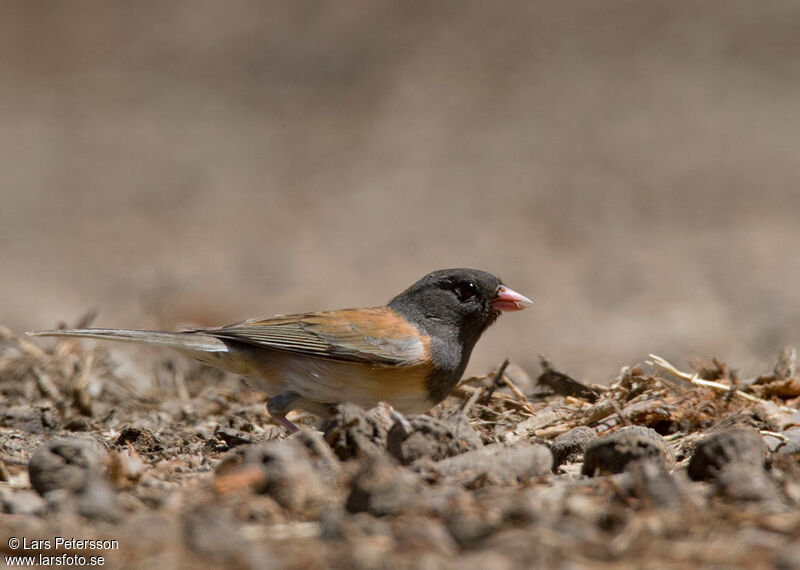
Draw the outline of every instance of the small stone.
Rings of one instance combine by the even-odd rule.
[[[437,472],[447,477],[452,477],[465,484],[483,478],[490,482],[499,483],[508,482],[513,483],[520,482],[549,473],[552,466],[552,455],[549,449],[543,445],[526,443],[510,444],[498,443],[487,446],[436,462],[432,467]]]
[[[239,524],[230,511],[217,506],[203,504],[195,506],[184,516],[185,538],[191,552],[201,557],[219,563],[230,563],[237,559],[246,550]]]
[[[427,416],[421,416],[408,420],[412,431],[408,434],[400,422],[396,422],[388,433],[387,450],[404,465],[409,465],[420,459],[436,461],[482,447],[482,443],[479,435],[461,415],[457,420],[448,422]]]
[[[0,410],[0,425],[4,426],[13,427],[27,433],[36,434],[45,432],[49,428],[45,424],[43,417],[43,410],[29,405],[22,405],[20,406],[9,406],[4,409]]]
[[[79,491],[86,485],[87,481],[99,471],[102,457],[101,446],[95,442],[81,439],[72,439],[56,438],[46,442],[32,453],[28,466],[29,477],[32,487],[42,495],[50,491],[61,489],[72,491]]]
[[[554,460],[554,468],[558,467],[565,463],[579,461],[583,455],[588,444],[593,441],[599,438],[595,430],[585,426],[579,426],[568,431],[556,437],[551,446],[551,450]]]
[[[387,434],[392,422],[386,409],[382,406],[378,406],[367,411],[353,404],[344,404],[337,406],[337,410],[325,430],[324,437],[338,458],[343,461],[367,455],[382,454],[386,448]]]
[[[30,514],[37,514],[45,508],[46,504],[45,500],[37,494],[29,491],[21,490],[13,491],[9,489],[0,489],[0,504],[4,513],[15,515]]]
[[[767,452],[767,447],[758,431],[750,427],[736,427],[705,436],[696,443],[695,449],[688,466],[688,474],[694,480],[714,479],[728,464],[736,463],[763,468]]]
[[[420,496],[421,486],[419,478],[409,470],[397,466],[384,456],[377,456],[366,459],[365,464],[354,478],[346,504],[347,510],[351,512],[360,512],[365,511],[377,516],[383,516],[399,513],[409,508],[416,500]]]
[[[232,428],[228,428],[218,427],[215,433],[215,437],[220,441],[224,442],[228,447],[230,449],[243,445],[248,445],[253,443],[250,437],[245,432]]]
[[[340,473],[341,469],[341,464],[326,441],[321,433],[316,430],[301,427],[299,431],[292,438],[301,444],[313,463],[315,468],[322,476],[326,480],[330,480]]]
[[[336,540],[358,538],[366,536],[381,536],[388,537],[392,536],[392,530],[387,519],[376,517],[369,513],[364,511],[353,513],[343,509],[336,508],[325,511],[320,517],[320,537],[324,540]]]
[[[254,465],[260,467],[264,475],[262,483],[258,486],[257,491],[268,495],[282,506],[295,512],[315,509],[324,504],[330,491],[315,468],[303,444],[293,439],[287,440],[275,440],[245,449],[242,458],[242,466]]]
[[[499,528],[503,521],[503,515],[500,509],[490,508],[485,504],[476,500],[472,493],[463,493],[452,500],[448,510],[447,523],[448,529],[455,540],[461,545],[466,547],[474,544],[492,533]]]
[[[119,522],[122,518],[122,514],[117,493],[106,480],[96,474],[89,477],[81,489],[77,491],[66,489],[55,489],[46,493],[44,497],[46,501],[48,511],[55,513],[71,514],[76,513],[87,519],[98,521]]]
[[[78,416],[68,421],[63,425],[63,429],[67,431],[78,432],[88,432],[92,430],[92,426],[88,419],[82,416]]]
[[[644,460],[653,460],[662,464],[673,461],[672,455],[662,437],[652,429],[641,426],[626,426],[611,434],[602,437],[588,444],[585,450],[582,471],[584,475],[593,476],[600,474],[611,474],[622,473],[633,462]]]
[[[775,452],[780,455],[795,455],[800,454],[800,428],[790,428],[781,433],[787,440],[780,440],[775,446]]]
[[[628,477],[618,480],[617,493],[624,497],[630,496],[639,498],[656,507],[662,508],[673,507],[680,507],[694,502],[689,481],[683,474],[669,472],[664,464],[656,461],[635,461],[626,469]]]
[[[154,435],[152,431],[146,428],[135,427],[131,426],[126,426],[122,428],[119,436],[116,441],[116,445],[124,445],[131,444],[138,454],[144,454],[151,453],[163,450],[163,446],[158,438]]]
[[[117,493],[106,480],[99,477],[92,477],[77,495],[77,512],[82,516],[91,520],[98,520],[110,522],[118,522],[122,517],[119,506]]]
[[[770,474],[760,466],[746,463],[732,463],[717,472],[714,482],[718,494],[735,501],[756,502],[771,506],[778,507],[787,501],[778,484]]]
[[[396,548],[400,551],[408,553],[415,552],[453,557],[458,550],[454,540],[448,532],[443,523],[436,519],[428,516],[416,514],[402,514],[391,521],[392,534],[397,544]]]

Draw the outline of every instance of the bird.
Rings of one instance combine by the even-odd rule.
[[[292,410],[301,409],[326,419],[333,414],[337,404],[348,402],[368,409],[384,401],[402,415],[420,415],[446,398],[461,379],[475,345],[485,330],[504,312],[521,310],[531,305],[531,300],[508,287],[496,275],[476,269],[440,269],[426,275],[382,306],[301,313],[252,319],[216,328],[199,328],[175,332],[149,330],[90,328],[30,331],[31,336],[79,337],[133,342],[171,348],[208,365],[243,376],[268,397],[267,409],[273,421],[293,433],[299,429],[285,416]]]

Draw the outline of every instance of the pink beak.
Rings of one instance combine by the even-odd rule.
[[[500,285],[497,291],[497,295],[491,302],[492,307],[500,311],[517,311],[522,310],[532,305],[532,301],[526,297],[518,293],[503,285]]]

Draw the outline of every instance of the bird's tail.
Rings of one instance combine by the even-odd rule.
[[[49,330],[27,332],[26,334],[32,336],[49,336],[78,337],[131,342],[146,344],[171,348],[179,350],[201,352],[227,352],[228,348],[222,340],[201,331],[169,332],[142,330],[116,329],[100,329],[88,328],[86,329]]]

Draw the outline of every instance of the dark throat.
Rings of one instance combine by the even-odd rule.
[[[426,379],[426,386],[431,402],[438,403],[445,399],[456,386],[464,373],[473,349],[483,332],[494,319],[487,323],[469,323],[474,326],[465,326],[457,322],[452,322],[426,315],[417,307],[394,302],[391,307],[403,316],[431,339],[430,351],[434,369]]]

